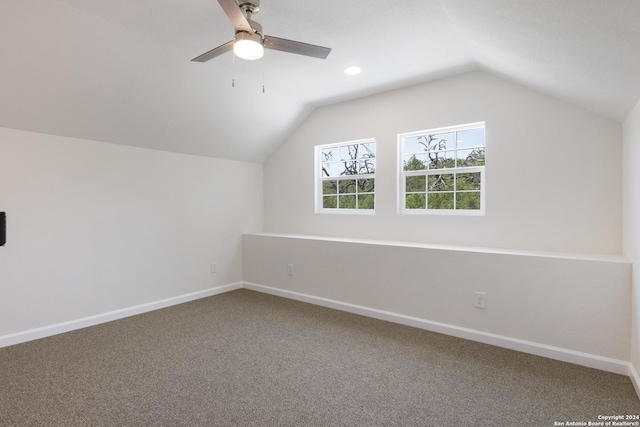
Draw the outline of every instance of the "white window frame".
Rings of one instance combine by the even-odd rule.
[[[375,138],[368,138],[359,140],[341,142],[315,146],[314,155],[315,164],[314,173],[314,184],[315,189],[314,193],[315,213],[340,214],[375,215],[376,200],[375,199],[376,192],[375,185],[372,193],[374,194],[374,209],[356,209],[326,208],[323,207],[323,182],[329,180],[354,179],[376,179],[376,173],[370,174],[362,174],[346,175],[339,177],[322,177],[322,163],[323,165],[322,153],[323,149],[352,145],[373,143],[377,145]],[[376,169],[377,167],[377,157],[373,157],[376,159]],[[357,202],[357,194],[356,196],[356,204]]]
[[[485,133],[484,147],[486,156],[486,131],[485,122],[477,122],[463,125],[452,126],[398,134],[397,138],[398,156],[398,174],[397,211],[399,214],[414,215],[439,215],[462,216],[484,216],[486,212],[486,189],[485,166],[461,167],[426,170],[404,171],[404,139],[411,138],[419,136],[449,133],[482,128]],[[459,173],[480,173],[480,209],[429,209],[428,206],[424,209],[406,209],[406,178],[410,176],[425,176],[428,181],[428,175],[455,174]],[[455,188],[455,177],[454,180],[454,206],[456,202],[456,196],[459,192]]]

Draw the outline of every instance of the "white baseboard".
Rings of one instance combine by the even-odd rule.
[[[640,398],[640,377],[634,366],[628,362],[518,339],[399,314],[338,301],[246,282],[236,283],[118,310],[7,335],[0,336],[0,348],[22,343],[128,317],[187,302],[243,288],[321,306],[426,330],[536,355],[605,371],[629,376],[638,395]]]
[[[244,282],[244,288],[343,311],[435,332],[492,345],[548,358],[614,373],[631,376],[630,369],[635,370],[629,362],[537,343],[485,332],[427,320],[366,307],[310,295]],[[634,385],[638,392],[638,377],[636,372]],[[640,390],[638,394],[640,398]]]
[[[7,335],[0,336],[0,348],[22,343],[29,341],[104,323],[155,310],[227,292],[243,288],[243,283],[236,283],[187,294],[118,310],[74,320]]]
[[[640,397],[640,377],[636,369],[632,363],[629,363],[629,370],[628,374],[635,389],[638,396]]]

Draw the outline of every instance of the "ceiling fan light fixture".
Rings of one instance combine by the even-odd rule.
[[[264,50],[262,36],[257,33],[251,34],[244,31],[237,31],[233,48],[234,54],[240,58],[248,60],[256,60],[262,58],[264,54]]]

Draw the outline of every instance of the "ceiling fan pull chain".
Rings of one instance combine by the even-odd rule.
[[[263,95],[265,92],[265,71],[266,67],[265,62],[265,56],[267,55],[263,55],[262,60],[263,58],[263,80],[262,89]]]
[[[235,39],[233,40],[232,57],[232,87],[235,87],[235,54],[233,48],[235,48]]]

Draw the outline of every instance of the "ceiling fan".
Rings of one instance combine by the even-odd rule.
[[[203,54],[193,59],[194,62],[205,62],[233,49],[235,55],[244,59],[253,60],[261,58],[264,52],[264,48],[298,54],[322,59],[326,59],[331,50],[330,48],[270,36],[262,34],[262,26],[257,22],[252,20],[252,16],[259,11],[260,0],[217,0],[235,27],[235,35],[234,39]]]

